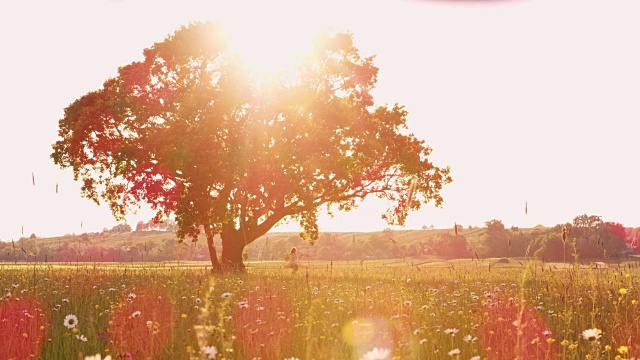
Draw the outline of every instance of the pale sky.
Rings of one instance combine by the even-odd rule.
[[[267,58],[274,49],[284,49],[278,38],[302,42],[320,27],[351,31],[363,55],[376,55],[375,63],[380,69],[375,98],[378,103],[401,103],[409,110],[409,128],[434,149],[432,159],[438,166],[450,166],[454,181],[443,190],[445,205],[438,209],[430,205],[410,215],[406,228],[416,229],[428,224],[448,228],[454,224],[482,226],[489,219],[500,219],[508,226],[556,225],[585,213],[634,227],[640,226],[640,201],[638,121],[640,114],[640,20],[640,1],[564,0],[464,1],[393,0],[383,1],[257,1],[253,2],[191,1],[171,2],[124,0],[116,1],[10,1],[0,8],[0,117],[0,240],[11,240],[34,233],[40,237],[95,231],[117,224],[107,208],[80,197],[80,184],[73,182],[71,170],[62,171],[50,160],[51,146],[57,139],[57,125],[65,107],[87,92],[98,89],[107,78],[116,75],[117,67],[142,59],[142,50],[193,20],[221,20],[240,39],[258,39],[254,52]],[[388,226],[379,218],[387,204],[368,200],[354,211],[321,218],[320,231],[378,231]],[[126,219],[132,226],[152,215],[143,211]],[[296,226],[286,225],[275,230],[297,230]],[[34,172],[36,187],[30,180]],[[523,212],[528,201],[528,216]]]

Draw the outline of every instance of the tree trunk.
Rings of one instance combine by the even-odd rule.
[[[226,234],[223,231],[222,236],[222,253],[221,262],[222,270],[226,272],[230,271],[245,272],[246,270],[243,261],[243,252],[245,245],[244,238],[240,236],[236,233]]]
[[[218,273],[222,272],[222,268],[220,263],[218,260],[216,249],[215,250],[213,239],[213,235],[207,235],[207,241],[208,249],[212,266],[212,271],[216,273]]]

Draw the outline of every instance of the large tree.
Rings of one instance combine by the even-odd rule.
[[[390,208],[383,216],[388,223],[402,225],[408,213],[431,201],[440,206],[443,200],[440,194],[442,186],[451,181],[448,167],[437,167],[428,159],[432,149],[406,129],[407,111],[400,105],[375,106],[371,93],[379,73],[371,57],[361,57],[349,33],[323,33],[314,40],[312,51],[294,67],[267,78],[249,70],[217,23],[192,23],[143,51],[144,59],[119,68],[117,76],[106,81],[101,89],[86,94],[69,105],[59,123],[59,138],[53,146],[52,159],[63,168],[72,168],[76,180],[83,180],[82,195],[98,203],[105,200],[118,220],[144,201],[155,209],[157,221],[175,215],[179,237],[196,239],[199,233],[205,232],[213,269],[243,269],[242,249],[281,221],[296,220],[304,230],[301,236],[312,239],[318,236],[317,218],[320,207],[349,211],[369,195],[389,200]],[[222,253],[219,260],[213,245],[215,235],[221,235]]]

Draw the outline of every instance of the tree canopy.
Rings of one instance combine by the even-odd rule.
[[[428,160],[432,149],[409,131],[406,124],[408,113],[402,105],[375,105],[371,93],[377,80],[378,68],[374,66],[373,57],[361,57],[350,33],[322,33],[314,40],[312,51],[293,67],[267,78],[258,76],[246,67],[241,55],[234,51],[220,24],[202,21],[182,28],[144,51],[144,59],[119,68],[117,76],[106,81],[101,89],[87,93],[68,106],[59,122],[59,138],[53,146],[52,158],[61,168],[73,168],[74,179],[83,181],[82,194],[95,202],[106,201],[116,218],[123,218],[128,211],[145,201],[155,210],[157,221],[174,215],[178,226],[177,236],[196,238],[202,230],[206,235],[213,267],[221,267],[213,246],[214,235],[220,235],[222,240],[222,266],[242,267],[242,248],[283,220],[296,220],[304,230],[302,236],[309,239],[318,238],[318,208],[350,210],[369,195],[387,199],[390,206],[383,216],[389,224],[403,225],[409,211],[418,209],[427,202],[442,205],[441,188],[451,181],[448,167],[438,167]]]

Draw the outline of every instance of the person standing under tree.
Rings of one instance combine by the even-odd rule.
[[[297,251],[296,247],[293,247],[290,252],[289,257],[289,268],[290,266],[293,270],[293,273],[297,272],[299,267],[298,260]]]

